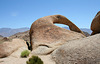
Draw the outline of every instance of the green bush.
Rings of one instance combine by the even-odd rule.
[[[30,58],[29,59],[26,63],[29,64],[43,64],[43,61],[37,56],[33,56]]]
[[[25,57],[29,56],[30,52],[27,50],[25,50],[21,52],[21,57]]]

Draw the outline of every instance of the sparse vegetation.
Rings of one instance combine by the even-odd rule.
[[[30,52],[27,50],[25,50],[21,52],[21,56],[22,58],[25,57],[29,56]]]
[[[43,61],[37,56],[33,56],[30,58],[29,59],[26,63],[29,64],[43,64]]]

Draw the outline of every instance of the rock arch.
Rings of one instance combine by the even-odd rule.
[[[74,30],[75,32],[76,33],[77,32],[83,34],[84,36],[84,33],[73,23],[64,16],[60,15],[53,15],[49,16],[46,16],[38,19],[31,25],[30,32],[30,42],[32,46],[33,45],[34,40],[36,43],[37,41],[38,43],[37,38],[39,38],[39,41],[43,42],[47,42],[50,43],[55,41],[56,39],[56,42],[58,38],[58,40],[62,38],[64,38],[61,40],[65,40],[66,36],[68,37],[69,35],[70,34],[66,33],[65,34],[66,30],[62,28],[55,26],[54,23],[56,23],[68,25],[71,31],[71,32],[69,31],[68,29],[67,32],[70,32],[72,34],[74,35],[72,36],[76,35],[73,33],[72,33]],[[71,37],[71,34],[70,36],[71,38],[69,40],[74,38]],[[67,37],[66,41],[68,39]],[[76,36],[75,38],[77,38]],[[32,47],[31,45],[31,49]]]

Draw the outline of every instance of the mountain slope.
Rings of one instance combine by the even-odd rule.
[[[90,34],[93,32],[89,29],[85,28],[81,28],[81,30]]]
[[[10,40],[14,38],[17,38],[24,39],[24,40],[29,42],[29,29],[28,31],[22,32],[17,33],[9,37]]]

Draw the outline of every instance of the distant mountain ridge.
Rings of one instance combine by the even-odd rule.
[[[82,31],[87,32],[90,34],[93,32],[89,29],[85,28],[81,28]]]
[[[2,35],[4,37],[8,37],[15,34],[19,32],[24,32],[30,29],[27,27],[25,27],[23,28],[12,29],[10,28],[0,28],[0,35]]]
[[[85,28],[80,28],[81,30],[90,34],[93,32],[89,29]],[[62,27],[64,28],[69,30],[69,28],[67,27]]]

